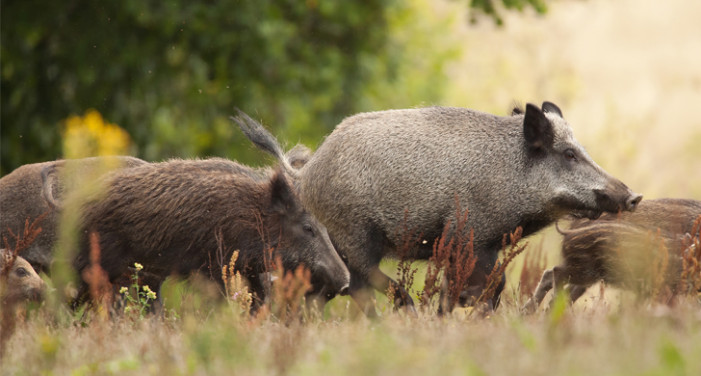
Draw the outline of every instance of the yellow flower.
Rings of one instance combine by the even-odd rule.
[[[146,292],[146,296],[148,299],[155,300],[156,298],[156,293],[152,291],[148,285],[144,285],[142,288],[143,291]]]
[[[124,294],[128,292],[128,288],[126,287],[121,287],[119,291],[120,294]]]
[[[135,261],[134,266],[137,272],[143,269],[143,265],[139,263],[136,263]]]
[[[100,113],[91,109],[86,112],[84,116],[71,116],[64,121],[65,127],[63,134],[64,144],[64,155],[68,158],[79,158],[91,156],[121,155],[128,154],[129,146],[131,141],[128,133],[118,126],[104,121]]]

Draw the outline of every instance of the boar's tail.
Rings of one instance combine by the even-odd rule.
[[[573,229],[564,230],[559,227],[559,221],[556,221],[555,224],[556,231],[560,234],[564,236],[566,236],[576,231],[571,230]]]
[[[292,178],[297,178],[299,174],[297,169],[292,166],[279,143],[275,137],[258,122],[253,119],[241,110],[237,108],[237,116],[231,116],[230,119],[236,123],[249,140],[261,149],[271,154],[277,158],[284,169]]]
[[[43,197],[49,206],[55,210],[59,210],[62,208],[61,204],[57,201],[53,195],[53,189],[56,182],[56,164],[52,164],[43,168],[41,173],[42,181],[42,193]]]

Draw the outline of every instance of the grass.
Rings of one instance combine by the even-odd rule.
[[[283,324],[272,318],[260,320],[236,314],[225,303],[206,310],[190,307],[190,311],[170,320],[152,317],[141,320],[115,319],[84,322],[57,319],[58,314],[42,309],[30,311],[8,343],[2,366],[2,375],[176,374],[235,374],[239,375],[272,374],[333,374],[337,375],[374,374],[509,374],[532,375],[552,372],[570,374],[610,374],[689,375],[701,373],[701,301],[699,297],[685,297],[673,307],[640,303],[625,296],[619,301],[597,300],[585,306],[564,307],[529,317],[519,316],[516,301],[507,299],[495,314],[481,319],[466,318],[460,310],[445,318],[423,312],[417,317],[387,310],[379,320],[371,321],[361,316],[352,317],[351,309],[337,302],[325,320],[319,318]]]
[[[247,375],[357,375],[411,375],[440,374],[496,375],[501,374],[538,375],[547,373],[594,374],[693,375],[701,372],[701,293],[682,294],[671,301],[640,297],[631,292],[623,292],[601,285],[571,307],[563,297],[557,297],[550,310],[542,309],[532,316],[522,316],[520,308],[531,291],[521,291],[521,286],[532,286],[525,275],[516,287],[512,285],[503,293],[501,307],[493,313],[475,315],[473,308],[459,308],[444,316],[436,315],[434,305],[419,306],[417,315],[393,309],[390,300],[378,294],[377,305],[380,317],[372,320],[362,315],[349,297],[336,298],[320,312],[300,306],[301,292],[308,287],[309,274],[299,270],[275,280],[273,287],[274,302],[253,317],[246,312],[251,300],[240,298],[245,292],[236,273],[222,273],[228,280],[225,300],[211,292],[212,284],[196,278],[191,281],[167,283],[164,289],[164,314],[105,314],[105,307],[74,312],[51,299],[40,307],[30,307],[17,312],[14,332],[4,345],[0,375],[80,375],[139,374],[208,375],[228,374]],[[535,245],[521,265],[510,264],[507,275],[537,274],[544,268],[542,242]],[[382,264],[385,271],[399,274],[413,267],[416,284],[406,290],[414,293],[426,275],[426,263],[388,263]],[[139,291],[136,273],[129,288]],[[127,300],[126,307],[139,303]]]

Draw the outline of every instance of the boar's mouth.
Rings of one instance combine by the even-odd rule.
[[[555,212],[568,215],[577,218],[598,219],[606,210],[599,205],[593,207],[571,196],[560,196],[554,202],[554,206],[558,208]]]
[[[571,216],[578,219],[584,218],[592,220],[598,219],[603,213],[603,212],[604,211],[600,210],[584,209],[586,210],[577,210],[570,213]]]
[[[639,203],[642,199],[642,195],[634,193],[626,186],[620,182],[615,182],[615,184],[610,184],[611,187],[604,189],[595,189],[594,192],[597,206],[602,210],[614,213],[622,211],[635,211]]]
[[[326,286],[316,287],[319,284],[313,284],[311,289],[306,292],[305,296],[307,299],[316,300],[322,301],[324,304],[335,297],[337,294]]]

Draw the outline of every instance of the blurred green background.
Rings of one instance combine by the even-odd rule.
[[[441,102],[446,80],[444,65],[457,57],[461,47],[437,41],[430,34],[448,32],[449,15],[434,16],[433,2],[384,0],[352,1],[295,0],[225,1],[101,1],[76,0],[52,2],[26,0],[2,2],[2,51],[1,170],[2,176],[22,164],[62,158],[61,141],[65,118],[93,109],[128,132],[134,143],[130,153],[153,162],[172,157],[223,156],[251,164],[263,163],[228,118],[236,106],[264,122],[282,140],[305,143],[313,147],[346,116],[363,111]],[[482,17],[485,22],[500,23],[503,19],[491,0],[455,2],[463,12],[461,23],[466,21],[468,8],[473,18]],[[496,0],[498,7],[545,10],[541,0]]]
[[[579,140],[601,166],[647,197],[701,197],[701,119],[694,114],[701,101],[701,35],[700,2],[640,0],[550,0],[527,0],[372,0],[360,2],[311,0],[301,1],[144,1],[98,2],[83,0],[54,2],[10,0],[1,2],[1,39],[0,176],[23,164],[59,158],[71,154],[61,148],[67,120],[96,111],[109,123],[118,125],[129,134],[128,153],[153,162],[173,157],[218,156],[232,158],[254,166],[273,162],[254,148],[228,119],[237,106],[265,124],[288,148],[301,141],[314,149],[343,118],[357,112],[433,105],[463,106],[497,114],[507,114],[513,103],[552,101],[560,106]]]

